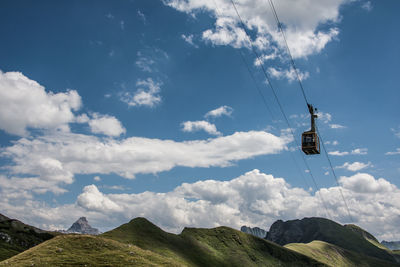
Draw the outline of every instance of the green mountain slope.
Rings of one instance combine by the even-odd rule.
[[[348,224],[350,225],[344,225],[344,227],[358,234],[369,242],[381,249],[386,250],[388,250],[387,247],[386,247],[380,243],[379,242],[374,236],[360,227],[356,225],[352,224]]]
[[[34,246],[52,238],[59,233],[45,231],[25,224],[17,220],[8,218],[0,213],[0,261],[11,257]]]
[[[205,229],[185,228],[181,235],[176,235],[165,232],[150,222],[143,218],[136,218],[128,223],[101,235],[103,237],[130,244],[134,244],[143,249],[150,250],[173,260],[187,266],[323,266],[323,264],[303,255],[267,241],[227,227],[220,227],[212,229]]]
[[[372,235],[368,237],[367,232],[358,227],[352,226],[344,226],[330,220],[323,218],[305,218],[301,220],[281,221],[275,222],[271,227],[266,238],[271,241],[281,245],[285,245],[291,243],[309,243],[315,240],[325,241],[326,242],[354,252],[378,258],[387,261],[395,263],[397,262],[395,257],[392,252],[377,246],[377,240]],[[367,236],[369,240],[364,237]]]
[[[356,267],[361,266],[382,267],[399,266],[397,264],[381,260],[356,253],[339,247],[322,241],[313,241],[310,243],[305,244],[303,243],[293,243],[285,245],[285,247],[293,250],[308,256],[326,264],[333,267]]]
[[[0,262],[0,266],[181,266],[180,264],[150,251],[141,249],[136,246],[125,244],[113,240],[102,238],[97,236],[69,234],[56,237],[4,261]]]

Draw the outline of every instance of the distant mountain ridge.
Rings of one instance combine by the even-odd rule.
[[[356,225],[342,225],[323,218],[305,218],[301,220],[283,221],[279,220],[272,225],[266,237],[274,240],[273,242],[228,227],[222,226],[210,229],[198,228],[186,228],[179,234],[168,233],[144,218],[136,218],[131,221],[101,235],[71,234],[59,235],[12,257],[0,262],[0,266],[97,266],[106,264],[108,266],[239,266],[304,266],[383,267],[400,266],[396,259],[397,251],[393,252],[377,242],[375,237]],[[74,231],[87,229],[88,223],[86,219],[82,217],[67,230]],[[0,220],[11,221],[7,217],[0,215]],[[277,243],[291,242],[283,247]],[[28,230],[34,228],[23,224]],[[0,245],[0,256],[3,252]],[[310,242],[305,242],[310,239],[315,239]]]
[[[386,241],[384,240],[380,243],[383,245],[388,248],[392,250],[400,250],[400,241]]]
[[[250,234],[256,236],[260,238],[265,238],[268,232],[258,227],[253,227],[242,226],[240,230],[245,233]]]
[[[136,218],[125,224],[101,235],[61,235],[0,263],[1,266],[116,266],[238,266],[326,266],[326,265],[300,253],[285,248],[263,239],[223,226],[211,229],[191,228],[186,228],[178,235],[166,232],[144,218]]]
[[[291,220],[284,222],[280,219],[272,224],[268,233],[267,234],[266,239],[283,246],[292,243],[309,243],[315,240],[318,240],[326,242],[354,252],[370,256],[390,262],[396,263],[400,261],[397,256],[380,246],[379,242],[371,234],[359,227],[354,225],[341,225],[333,221],[323,218],[312,218],[304,218],[301,220]]]

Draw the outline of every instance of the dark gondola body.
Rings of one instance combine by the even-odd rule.
[[[320,154],[320,145],[319,138],[316,132],[315,122],[315,118],[319,117],[314,113],[314,109],[312,105],[308,104],[307,103],[311,118],[311,130],[304,132],[302,135],[301,144],[302,142],[302,151],[307,155]]]

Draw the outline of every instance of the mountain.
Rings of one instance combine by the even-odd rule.
[[[86,218],[87,217],[80,217],[77,221],[73,223],[71,227],[65,232],[68,233],[77,233],[82,234],[97,235],[101,233],[97,229],[90,226]]]
[[[242,226],[240,230],[245,233],[250,234],[256,236],[260,238],[265,238],[268,232],[258,227],[253,227],[255,228],[244,226]]]
[[[357,226],[351,225],[344,226],[330,220],[322,218],[305,218],[301,220],[292,220],[284,222],[281,219],[273,223],[266,237],[266,239],[281,245],[286,245],[292,243],[309,243],[315,240],[320,240],[350,251],[361,254],[366,255],[390,262],[395,263],[398,261],[398,257],[389,251],[383,248],[376,239],[370,234]]]
[[[0,213],[0,261],[11,257],[17,254],[41,243],[52,238],[58,234],[54,232],[45,231],[32,226],[27,225],[17,220],[8,218]]]
[[[388,248],[392,250],[400,250],[400,241],[386,241],[384,240],[380,243],[383,245]]]
[[[372,257],[341,248],[341,247],[322,241],[315,240],[307,244],[301,243],[291,243],[283,246],[315,259],[329,266],[336,267],[356,267],[361,266],[382,267],[399,266],[398,264],[382,260]]]
[[[141,249],[136,246],[129,244],[125,244],[112,240],[99,237],[100,236],[67,234],[58,236],[13,257],[4,261],[0,262],[0,266],[181,266],[176,262],[150,251]]]
[[[175,261],[185,266],[275,266],[279,265],[284,266],[324,266],[323,264],[299,253],[290,250],[277,245],[266,240],[255,237],[227,227],[219,227],[211,229],[191,228],[185,228],[181,234],[177,235],[165,232],[144,218],[137,218],[132,220],[128,223],[108,232],[102,234],[99,236],[128,244],[133,244],[143,249],[151,251]]]

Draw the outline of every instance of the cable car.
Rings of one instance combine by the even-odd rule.
[[[319,138],[317,134],[315,124],[315,120],[318,116],[314,113],[314,107],[310,104],[307,103],[308,108],[311,116],[311,130],[302,133],[302,151],[307,155],[320,154],[320,145]]]

